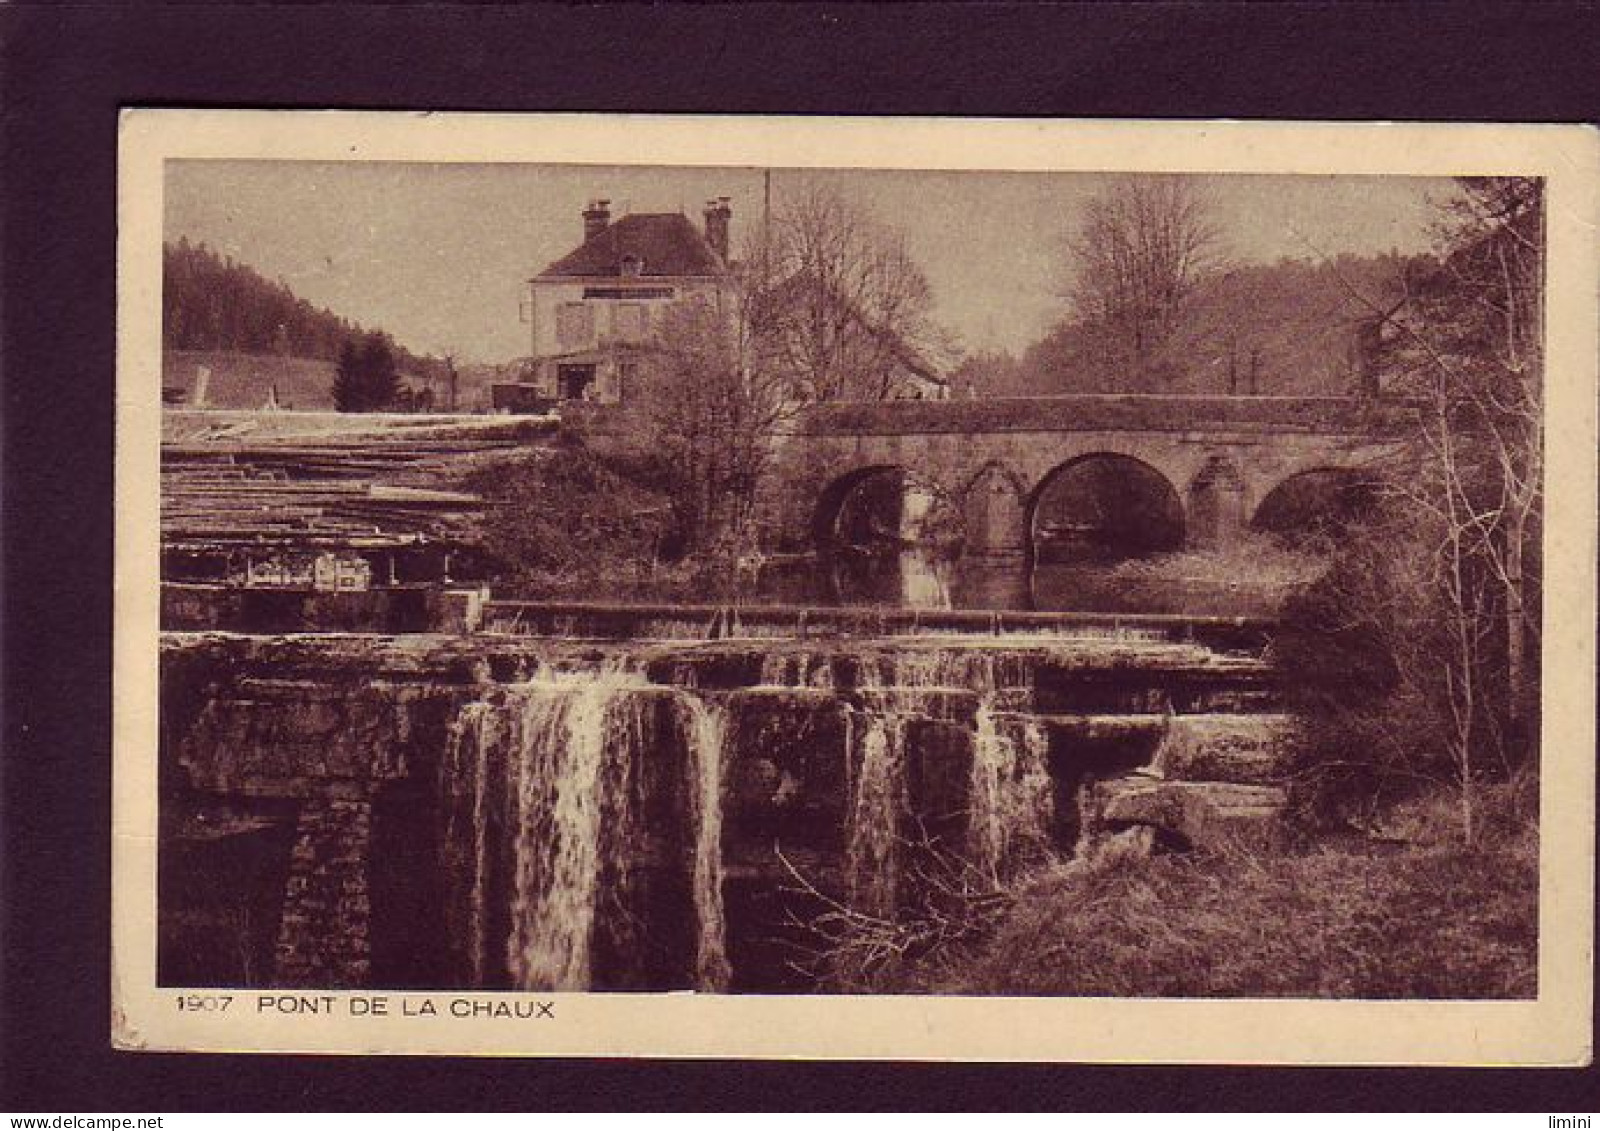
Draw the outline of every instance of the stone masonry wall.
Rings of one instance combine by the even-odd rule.
[[[310,799],[303,804],[299,817],[276,950],[276,983],[288,987],[357,988],[369,984],[371,960],[369,871],[371,864],[372,809],[370,799]]]

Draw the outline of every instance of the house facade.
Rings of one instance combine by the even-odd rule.
[[[567,401],[611,404],[629,400],[641,375],[644,352],[667,307],[675,302],[698,299],[730,313],[733,282],[729,249],[731,211],[727,197],[707,204],[700,227],[682,213],[636,213],[613,218],[608,200],[595,200],[583,211],[583,242],[529,280],[522,315],[529,327],[530,352],[517,381],[494,386],[494,407],[507,411],[539,411]]]
[[[521,314],[528,327],[529,352],[514,380],[493,385],[493,405],[498,412],[544,412],[565,403],[619,404],[634,399],[645,376],[652,338],[670,305],[697,300],[728,319],[735,318],[737,278],[730,254],[731,208],[727,196],[708,201],[699,226],[683,213],[635,213],[614,217],[608,199],[592,200],[582,213],[582,242],[528,281]],[[776,286],[769,344],[781,366],[806,349],[787,350],[788,339],[812,333],[810,317],[820,309],[837,340],[829,377],[809,392],[815,399],[940,400],[949,398],[949,382],[919,352],[896,335],[871,330],[869,318],[840,297],[797,275]]]

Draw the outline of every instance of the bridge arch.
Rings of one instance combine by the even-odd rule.
[[[842,508],[850,495],[869,480],[879,475],[902,474],[905,470],[895,463],[883,462],[865,464],[851,469],[826,482],[816,497],[810,519],[810,532],[813,545],[819,549],[824,548],[835,539],[837,522]]]
[[[846,602],[887,602],[915,608],[947,608],[950,601],[951,570],[963,549],[966,520],[959,503],[940,483],[892,462],[863,465],[834,478],[819,493],[812,522],[813,541],[823,579],[834,599]]]
[[[1376,499],[1376,487],[1372,476],[1359,469],[1329,465],[1298,471],[1278,481],[1258,503],[1250,520],[1250,529],[1294,540],[1300,540],[1340,529],[1370,510]]]
[[[1182,498],[1169,476],[1141,458],[1120,452],[1096,451],[1079,455],[1047,471],[1035,488],[1027,506],[1027,533],[1033,560],[1134,557],[1182,548],[1188,524]]]
[[[812,543],[821,551],[838,545],[862,544],[869,538],[914,540],[925,529],[939,528],[938,537],[959,541],[963,524],[958,499],[941,483],[916,469],[886,461],[860,465],[831,479],[818,494],[811,520]]]

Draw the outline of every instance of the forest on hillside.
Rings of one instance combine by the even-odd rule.
[[[1134,392],[1141,393],[1300,395],[1351,395],[1357,393],[1365,364],[1359,347],[1365,330],[1400,300],[1405,272],[1415,264],[1402,256],[1343,256],[1319,262],[1297,259],[1223,267],[1202,276],[1176,304],[1166,331],[1137,356],[1123,344],[1124,331],[1109,318],[1080,315],[1065,304],[1061,322],[1020,355],[991,352],[970,356],[953,374],[956,396]]]
[[[396,344],[390,334],[364,327],[296,296],[282,281],[269,280],[249,266],[221,254],[203,243],[191,244],[184,238],[163,245],[163,345],[165,350],[204,351],[269,355],[335,361],[346,348],[357,348],[374,331],[386,340],[402,373],[436,376],[443,372],[442,361],[417,355]]]

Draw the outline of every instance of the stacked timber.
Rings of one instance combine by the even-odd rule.
[[[163,548],[187,552],[219,552],[242,546],[291,550],[368,549],[454,542],[483,505],[478,496],[447,488],[470,461],[515,445],[508,439],[433,440],[383,436],[342,436],[251,444],[241,441],[166,444],[162,451],[161,522]]]

